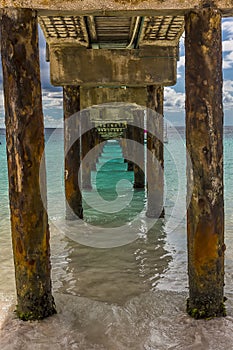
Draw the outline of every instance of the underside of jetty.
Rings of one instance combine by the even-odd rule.
[[[181,35],[185,34],[186,133],[187,152],[191,160],[191,166],[187,166],[187,194],[191,199],[187,212],[189,296],[187,303],[187,311],[192,317],[203,318],[225,316],[224,297],[224,249],[223,144],[222,66],[221,18],[233,15],[233,0],[212,1],[162,0],[0,0],[1,16],[1,49],[5,106],[10,208],[17,295],[17,315],[24,320],[42,319],[55,313],[56,309],[51,290],[51,275],[48,218],[46,204],[46,173],[44,156],[44,127],[42,107],[38,39],[38,22],[46,38],[46,58],[50,63],[51,84],[63,87],[65,168],[64,175],[67,220],[83,220],[82,189],[91,188],[90,174],[99,155],[97,151],[93,163],[83,165],[81,183],[77,174],[84,158],[92,148],[111,138],[120,138],[123,151],[129,171],[134,171],[134,187],[148,190],[147,217],[164,217],[163,201],[164,191],[163,166],[163,99],[164,87],[175,85],[177,76],[177,62],[179,58],[179,42]],[[128,139],[144,145],[144,122],[145,114],[147,119],[147,161],[142,154],[138,164],[131,161],[132,153],[140,153],[139,149],[130,149]],[[147,170],[147,181],[142,170],[143,164],[150,164],[156,159],[153,171]]]

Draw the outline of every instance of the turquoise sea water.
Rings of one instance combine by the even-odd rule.
[[[185,147],[184,128],[180,127],[175,131],[168,128],[169,143],[165,147],[165,218],[155,222],[145,219],[146,201],[146,192],[133,189],[133,172],[127,172],[119,142],[115,141],[107,141],[97,164],[97,170],[92,172],[93,191],[84,191],[84,221],[66,223],[64,219],[65,204],[64,199],[63,160],[63,129],[45,129],[46,145],[46,157],[48,192],[48,208],[51,236],[53,290],[57,298],[60,309],[66,304],[73,318],[60,321],[64,334],[68,323],[73,330],[77,329],[79,336],[83,331],[87,337],[80,347],[68,345],[67,349],[160,349],[173,349],[172,344],[181,336],[178,328],[170,342],[167,332],[171,331],[169,309],[175,308],[172,312],[184,313],[185,301],[188,285],[187,277],[186,230],[185,212],[186,208]],[[4,303],[15,292],[11,245],[7,185],[7,168],[5,146],[5,131],[0,129],[0,200],[1,221],[0,226],[0,261],[1,265],[0,278],[0,301]],[[233,181],[233,127],[225,127],[224,136],[224,161],[225,201],[226,269],[226,293],[231,301],[233,291],[233,245],[232,241],[233,227],[233,201],[232,197]],[[145,318],[145,311],[154,316],[158,312],[160,325],[156,326],[161,332],[152,327],[153,321],[145,327],[151,331],[151,338],[145,338],[137,347],[134,343],[142,330],[138,324],[142,321],[140,314]],[[211,339],[200,340],[201,347],[207,340],[208,346],[192,349],[232,349],[225,343],[224,347],[211,345]],[[8,349],[21,349],[19,342],[25,349],[26,340],[22,338],[26,328],[18,333],[18,344]],[[37,328],[36,338],[39,345],[35,349],[47,349],[46,345],[41,345],[41,329]],[[117,199],[122,203],[126,203],[123,209],[114,212],[114,204]],[[94,332],[92,321],[99,317],[104,320]],[[190,340],[183,335],[181,346],[176,349],[188,349],[187,345]],[[118,333],[122,340],[115,340],[114,346],[109,340],[108,333],[112,337]],[[85,331],[80,329],[80,316],[86,326]],[[114,323],[118,325],[115,333],[111,333],[110,329]],[[127,343],[127,329],[130,334],[131,342]],[[48,332],[52,338],[52,330],[48,328]],[[10,332],[8,327],[8,335],[5,334],[5,342]],[[54,342],[54,349],[60,348]],[[120,325],[125,324],[125,331]],[[104,202],[97,196],[98,192]],[[181,321],[180,328],[184,327]]]

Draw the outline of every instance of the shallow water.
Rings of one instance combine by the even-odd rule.
[[[0,349],[80,349],[84,350],[97,349],[144,349],[148,350],[177,349],[233,349],[233,296],[232,272],[233,268],[233,243],[231,238],[233,229],[233,201],[231,197],[233,186],[232,180],[233,166],[233,128],[226,128],[224,141],[225,153],[225,201],[226,223],[226,289],[228,312],[227,318],[208,321],[194,321],[185,314],[185,303],[188,285],[187,276],[185,201],[185,154],[183,129],[179,130],[179,134],[169,130],[169,142],[165,151],[165,178],[166,184],[165,219],[159,219],[155,223],[145,218],[145,210],[146,196],[144,192],[133,190],[132,184],[133,180],[132,173],[127,171],[118,142],[107,142],[97,166],[97,172],[92,173],[93,188],[99,191],[104,201],[104,213],[99,199],[94,191],[84,191],[85,203],[84,207],[85,221],[67,223],[64,219],[63,148],[63,130],[46,130],[46,154],[48,189],[48,203],[51,237],[52,269],[53,288],[59,314],[42,322],[26,323],[16,320],[12,311],[15,297],[14,271],[12,258],[7,187],[7,180],[4,131],[0,131],[0,162],[1,166],[0,179],[1,212],[0,259],[1,264],[0,281],[0,321],[1,327]],[[124,209],[113,213],[114,203],[117,199],[130,202]],[[117,183],[121,179],[121,186],[117,190]]]
[[[185,350],[232,350],[233,314],[233,306],[232,301],[228,303],[229,316],[208,321],[202,320],[197,321],[187,316],[185,308],[186,293],[158,291],[143,293],[120,306],[112,304],[95,301],[89,298],[79,297],[66,294],[55,294],[58,314],[41,322],[25,322],[17,320],[11,313],[7,317],[1,332],[0,344],[2,350],[26,350],[33,349],[38,350],[50,349],[55,350],[59,349],[118,350]]]

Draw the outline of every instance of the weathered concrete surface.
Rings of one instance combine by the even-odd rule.
[[[148,192],[147,203],[147,211],[146,215],[149,217],[164,217],[163,203],[164,191],[164,156],[163,133],[163,108],[164,88],[156,86],[147,86],[147,94],[148,98],[147,103],[147,169],[147,188]]]
[[[93,132],[92,127],[92,123],[91,123],[89,110],[84,110],[82,111],[81,124],[81,157],[82,161],[81,165],[82,171],[82,189],[88,189],[88,190],[92,189],[91,178],[91,164],[93,160],[89,158],[84,161],[83,160],[91,150],[94,146]]]
[[[177,47],[164,47],[146,48],[135,50],[105,50],[83,49],[79,47],[71,45],[65,45],[61,46],[55,45],[50,45],[51,81],[53,85],[78,85],[95,86],[99,85],[104,86],[119,86],[124,85],[128,86],[164,85],[174,85],[176,81]]]
[[[115,13],[122,14],[128,11],[137,15],[138,13],[159,14],[168,15],[172,13],[183,14],[189,10],[201,7],[203,4],[203,0],[195,0],[191,1],[177,0],[172,1],[170,0],[131,0],[101,0],[97,1],[89,0],[35,0],[0,0],[0,7],[29,8],[44,10],[43,12],[47,13],[52,10],[58,11],[64,13],[72,11],[81,14],[92,14],[101,15]],[[226,14],[232,13],[233,5],[232,0],[214,0],[213,3]],[[208,1],[204,2],[208,4]]]
[[[63,15],[56,14],[39,17],[39,22],[43,31],[47,43],[62,44],[67,43],[81,46],[89,48],[93,45],[95,48],[106,49],[123,49],[136,48],[149,45],[160,46],[177,46],[180,38],[184,30],[184,16],[152,16],[150,15],[142,17],[133,15],[130,17],[126,15],[110,16],[82,16],[71,13],[67,15]],[[138,32],[138,35],[133,34]]]
[[[186,129],[187,149],[191,158],[193,169],[187,168],[188,189],[190,193],[192,180],[194,185],[191,195],[191,201],[187,215],[189,292],[188,311],[191,316],[198,318],[202,317],[221,316],[225,314],[223,303],[224,269],[224,213],[223,190],[223,118],[222,95],[222,58],[221,35],[221,15],[216,9],[208,8],[193,12],[186,16],[186,37],[185,41],[186,53]]]
[[[134,162],[133,166],[134,174],[134,188],[137,189],[144,189],[145,185],[145,168],[144,135],[144,110],[140,109],[142,110],[135,110],[133,113],[134,121],[133,132],[134,148],[133,153],[134,151],[134,156],[137,160],[137,162]]]
[[[80,119],[72,116],[80,111],[80,91],[79,87],[67,86],[63,88],[64,127],[64,137],[65,159],[65,193],[67,202],[66,209],[66,218],[69,220],[80,218],[83,218],[82,197],[81,191],[79,185],[79,172],[81,157],[81,140],[80,136],[81,130]]]
[[[42,107],[39,61],[37,21],[35,15],[31,10],[3,10],[1,24],[1,49],[3,69],[4,85],[5,109],[8,169],[12,235],[17,293],[17,314],[22,320],[41,319],[55,313],[54,301],[51,293],[50,262],[49,232],[47,212],[43,204],[41,196],[46,199],[45,163],[42,157],[44,150],[44,131]],[[41,161],[43,170],[40,174]],[[40,179],[43,184],[40,189]]]
[[[122,146],[126,148],[123,151],[124,157],[128,164],[127,165],[127,170],[129,171],[133,171],[134,169],[134,164],[132,160],[133,158],[133,154],[134,150],[132,149],[131,144],[127,141],[129,140],[133,140],[133,127],[131,124],[127,124],[125,136],[126,139],[123,141]]]
[[[135,103],[141,106],[146,106],[147,101],[147,97],[146,88],[144,87],[117,88],[102,88],[94,87],[90,88],[80,87],[81,103],[81,109],[89,107],[93,105],[97,105],[105,103],[117,102],[122,103],[122,102],[127,103],[127,102],[131,103]]]

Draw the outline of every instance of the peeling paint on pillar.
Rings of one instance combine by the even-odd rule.
[[[11,10],[7,9],[2,11],[1,26],[1,48],[3,71],[7,151],[11,221],[17,295],[17,316],[23,320],[29,320],[42,319],[56,313],[55,306],[51,291],[51,273],[49,240],[50,238],[47,213],[43,205],[41,195],[46,198],[45,164],[42,179],[44,185],[41,194],[39,173],[40,164],[44,150],[44,131],[41,92],[38,43],[37,22],[35,12],[28,10]]]
[[[81,191],[79,187],[79,179],[80,157],[81,159],[80,151],[80,131],[79,118],[69,117],[80,111],[80,88],[72,86],[66,86],[63,90],[64,114],[64,136],[65,158],[65,192],[67,204],[66,207],[66,219],[73,220],[79,218],[83,218],[82,197]],[[69,146],[70,140],[76,140],[71,147],[67,149]]]
[[[222,57],[221,34],[221,15],[217,9],[206,8],[190,12],[186,17],[186,37],[185,41],[186,53],[186,129],[187,149],[191,158],[193,169],[187,169],[188,192],[191,189],[190,185],[193,179],[193,191],[191,195],[191,201],[187,215],[188,249],[189,297],[187,305],[187,310],[190,315],[196,318],[201,318],[217,316],[225,316],[223,289],[224,283],[224,212],[223,189],[223,119],[222,96]]]
[[[146,215],[149,217],[164,217],[163,201],[164,193],[164,155],[163,132],[163,108],[164,88],[152,85],[147,87],[147,151],[147,176],[149,185],[147,185],[148,193],[147,206],[147,210]],[[154,166],[152,168],[152,161]]]

